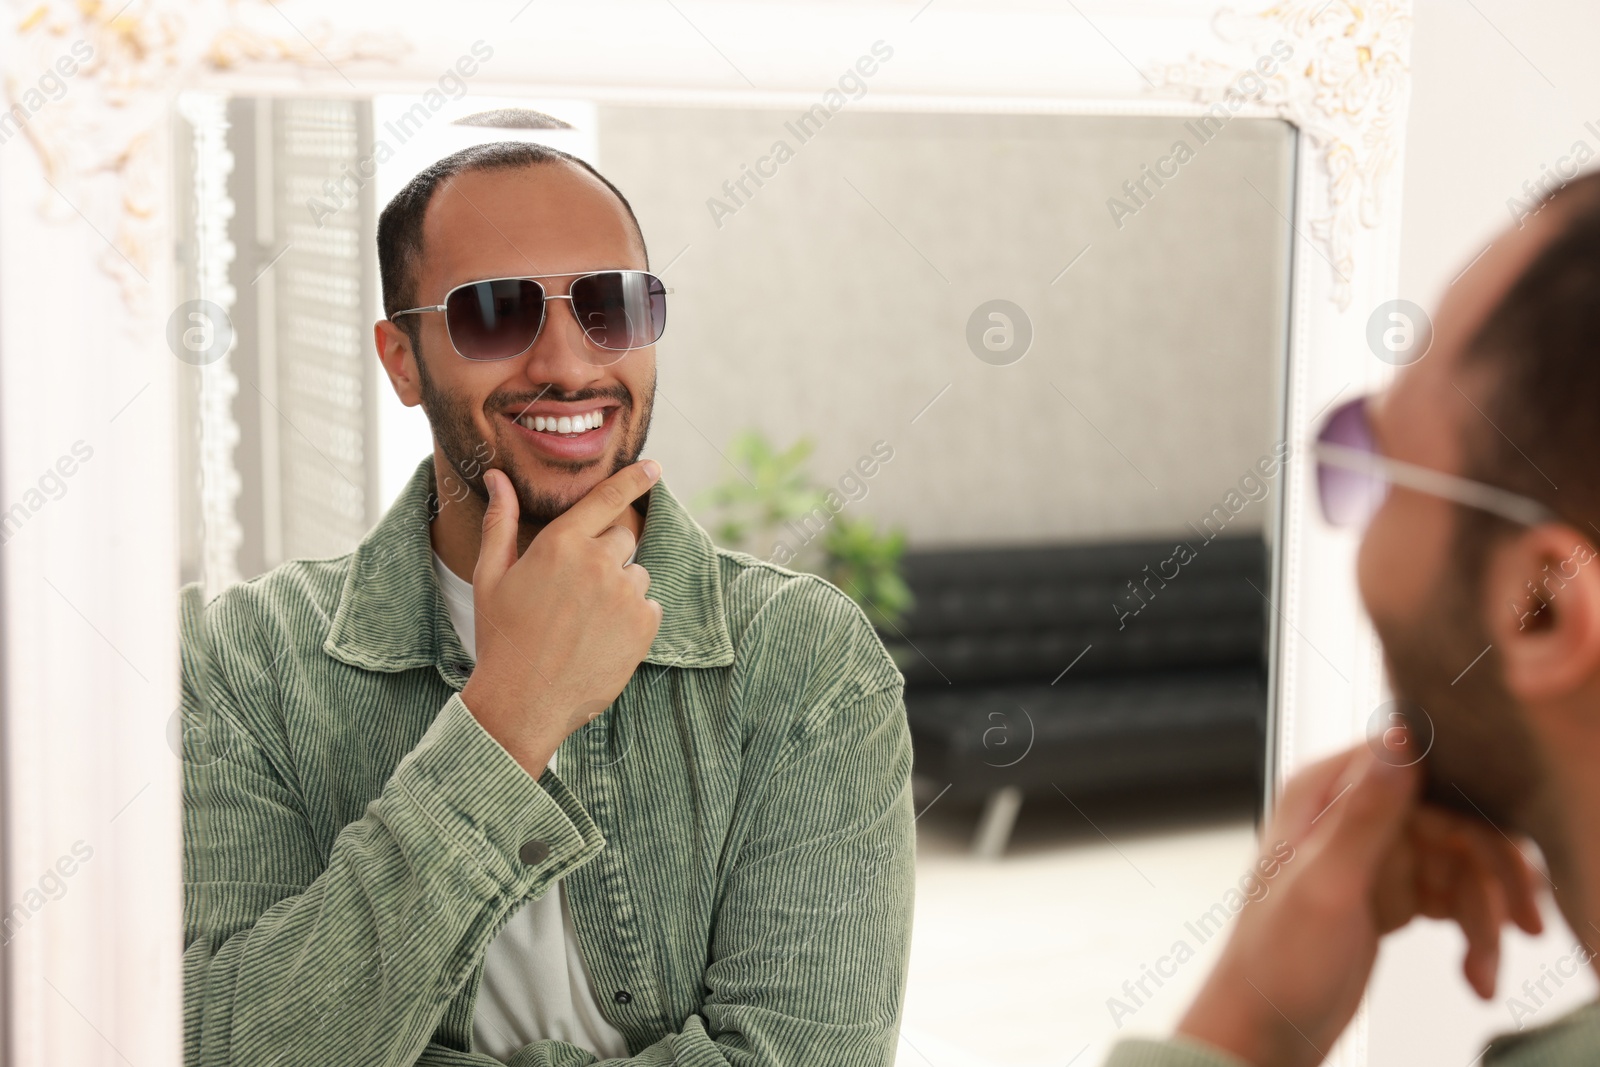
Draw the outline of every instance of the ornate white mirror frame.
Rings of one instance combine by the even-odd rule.
[[[1272,779],[1361,734],[1383,691],[1379,651],[1354,595],[1352,539],[1321,526],[1304,446],[1317,416],[1337,398],[1381,385],[1391,369],[1367,345],[1368,316],[1395,293],[1411,18],[1409,0],[1284,0],[1255,14],[1200,0],[1124,0],[1047,5],[1015,0],[910,0],[862,4],[623,0],[557,5],[541,0],[405,6],[354,0],[336,7],[299,0],[128,0],[49,0],[18,5],[1,38],[9,120],[0,115],[0,502],[9,518],[0,555],[5,733],[6,1038],[10,1061],[45,1067],[118,1062],[150,1067],[180,1064],[180,769],[168,733],[177,700],[178,431],[178,364],[166,339],[176,294],[172,118],[179,90],[336,96],[425,91],[477,39],[493,46],[471,91],[554,97],[805,106],[875,39],[892,43],[896,60],[878,75],[864,106],[1185,115],[1226,101],[1243,76],[1280,41],[1293,51],[1233,113],[1284,117],[1299,129],[1295,206],[1275,204],[1295,229],[1285,428],[1294,459],[1282,484],[1280,563],[1271,596],[1276,649]],[[1340,1061],[1365,1062],[1360,1027]]]

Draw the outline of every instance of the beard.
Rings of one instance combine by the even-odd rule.
[[[1542,778],[1542,763],[1518,702],[1505,684],[1500,654],[1493,648],[1482,615],[1481,576],[1485,559],[1484,543],[1458,533],[1456,542],[1420,613],[1410,622],[1373,618],[1383,646],[1391,685],[1412,737],[1424,747],[1425,800],[1488,820],[1505,832],[1535,833],[1534,810]]]
[[[568,402],[601,399],[615,400],[619,406],[615,410],[618,441],[609,469],[602,472],[601,480],[637,461],[644,447],[652,415],[655,380],[653,375],[636,408],[634,396],[621,382],[609,387],[563,393],[547,385],[535,391],[497,389],[484,400],[480,409],[494,428],[492,440],[485,440],[476,426],[474,406],[466,397],[438,388],[427,372],[419,345],[414,344],[422,405],[437,443],[456,475],[486,507],[490,498],[483,474],[491,467],[502,470],[508,477],[518,497],[521,524],[541,527],[561,515],[588,492],[588,488],[560,490],[538,485],[536,473],[525,469],[513,458],[518,454],[509,429],[497,412],[529,406],[540,399]],[[605,465],[605,459],[574,461],[544,458],[544,466],[575,474]]]

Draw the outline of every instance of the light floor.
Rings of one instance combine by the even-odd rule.
[[[1135,1033],[1166,1034],[1178,1019],[1225,938],[1193,924],[1228,895],[1257,855],[1248,796],[1227,798],[1132,798],[1114,801],[1031,801],[1024,808],[1005,858],[987,863],[966,853],[977,811],[938,801],[919,818],[915,930],[897,1067],[1085,1067],[1100,1064],[1115,1039]],[[1171,953],[1180,939],[1193,950],[1193,958],[1161,964],[1171,975],[1158,984],[1143,971]],[[1122,988],[1144,977],[1144,992]],[[1110,997],[1125,1006],[1114,1019]]]

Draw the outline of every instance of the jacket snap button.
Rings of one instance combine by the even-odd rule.
[[[519,859],[525,864],[532,866],[543,862],[548,858],[550,850],[547,843],[538,839],[530,839],[521,846],[518,853]]]
[[[614,993],[614,999],[616,1003],[624,1005],[631,1003],[633,998],[630,992],[624,990],[620,990]]]

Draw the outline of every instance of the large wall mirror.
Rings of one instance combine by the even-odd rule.
[[[1282,493],[1296,130],[1279,119],[880,109],[801,121],[784,109],[467,98],[411,135],[403,158],[375,161],[405,123],[404,101],[192,95],[179,98],[178,172],[191,180],[192,233],[181,247],[192,300],[224,308],[228,350],[204,349],[182,376],[187,578],[217,589],[288,560],[351,552],[433,448],[425,417],[399,404],[376,359],[368,326],[382,315],[372,236],[375,208],[431,159],[474,140],[538,139],[582,154],[629,196],[672,297],[648,448],[675,491],[724,545],[836,580],[871,617],[907,679],[924,883],[902,1063],[915,1064],[924,1044],[976,1057],[959,1011],[975,971],[988,974],[981,1011],[1005,1014],[1010,1056],[1046,1060],[1069,1028],[1100,1047],[1144,1004],[1103,977],[1131,973],[1183,920],[1206,914],[1217,876],[1248,861],[1267,778],[1275,561]],[[1153,1028],[1178,1008],[1201,963],[1161,993],[1139,1022]],[[1046,981],[1058,988],[1048,1014],[1016,1011]],[[980,930],[987,950],[956,947]]]
[[[52,753],[91,730],[70,720],[12,725],[10,876],[18,885],[68,828],[126,801],[87,867],[141,887],[119,898],[108,883],[43,917],[12,961],[11,1042],[53,1065],[110,1043],[134,1063],[178,1063],[178,760],[212,728],[177,709],[177,623],[156,635],[147,603],[196,582],[208,598],[290,561],[351,553],[397,501],[434,445],[424,413],[397,400],[373,349],[373,323],[383,316],[374,234],[379,211],[420,169],[463,146],[497,140],[538,141],[586,159],[628,196],[670,300],[647,448],[674,494],[719,545],[835,583],[861,610],[905,677],[916,819],[916,913],[898,1065],[1097,1062],[1121,1035],[1168,1030],[1213,959],[1275,787],[1297,762],[1360,733],[1379,683],[1340,545],[1311,523],[1302,440],[1320,410],[1376,374],[1349,354],[1392,267],[1393,222],[1380,194],[1395,177],[1353,148],[1373,119],[1313,88],[1371,28],[1352,10],[1233,16],[1193,2],[1174,10],[1097,13],[1064,54],[1046,47],[1037,11],[994,12],[1012,55],[974,83],[940,68],[965,23],[891,4],[895,35],[850,23],[861,49],[824,46],[842,11],[762,55],[785,74],[782,90],[735,84],[684,40],[649,56],[664,28],[627,30],[628,46],[595,69],[534,48],[520,20],[491,33],[493,65],[467,32],[438,25],[396,31],[418,51],[387,69],[353,14],[276,58],[218,30],[238,50],[149,95],[156,137],[140,165],[164,202],[148,275],[162,296],[128,305],[152,369],[116,383],[146,439],[164,523],[111,550],[122,563],[161,547],[129,593],[58,580],[62,619],[95,619],[120,660],[152,668],[125,726],[94,742],[100,782],[61,810],[41,808]],[[55,573],[57,555],[9,545],[7,659],[28,654],[16,584]],[[136,993],[87,977],[91,958],[120,975],[159,950],[159,974]],[[125,493],[138,443],[101,447],[91,473]],[[158,936],[89,939],[81,931],[166,907]],[[589,31],[565,14],[541,29],[581,54]],[[0,297],[52,308],[10,264]],[[43,993],[34,978],[61,952],[81,962]],[[106,255],[82,245],[49,253],[90,272]],[[40,336],[13,323],[2,338],[11,348]],[[113,302],[135,279],[98,280]],[[85,675],[78,699],[114,692]],[[7,714],[35,691],[13,680]],[[24,218],[23,236],[63,224]]]

